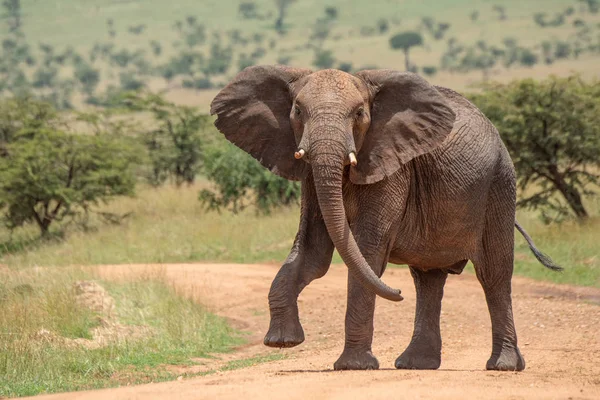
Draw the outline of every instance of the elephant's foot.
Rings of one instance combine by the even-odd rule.
[[[266,346],[280,348],[287,348],[296,346],[302,343],[305,339],[304,332],[297,316],[294,318],[271,318],[270,327],[264,339],[264,343]]]
[[[356,350],[344,349],[342,354],[334,364],[334,370],[374,370],[379,369],[379,362],[370,350]]]
[[[418,345],[412,344],[395,360],[395,367],[398,369],[432,370],[439,369],[441,362],[441,350],[434,350],[430,344],[426,345]]]
[[[525,369],[525,361],[520,352],[517,346],[513,348],[503,348],[499,354],[493,354],[491,358],[487,361],[486,368],[487,370],[510,371],[521,371]]]

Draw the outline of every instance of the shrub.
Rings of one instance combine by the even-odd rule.
[[[338,69],[345,72],[351,72],[353,68],[353,64],[350,62],[342,62],[338,65]]]
[[[123,72],[119,74],[120,85],[122,89],[126,91],[135,91],[141,89],[145,87],[145,83],[140,79],[136,73],[132,72]]]
[[[520,60],[519,60],[521,64],[527,66],[531,66],[535,65],[538,61],[538,57],[534,52],[529,49],[525,48],[522,48],[520,56]]]
[[[557,41],[555,45],[554,55],[556,59],[565,59],[570,57],[572,51],[571,46],[568,42],[561,41]]]
[[[377,27],[380,34],[384,34],[388,32],[389,30],[389,23],[387,19],[383,18],[382,18],[377,21]]]
[[[203,143],[202,134],[208,123],[208,117],[200,113],[192,107],[179,106],[169,102],[157,94],[145,93],[147,94],[131,94],[126,97],[126,103],[133,111],[148,111],[155,117],[150,129],[142,130],[141,135],[143,142],[149,153],[151,168],[147,175],[148,181],[154,185],[160,185],[171,177],[178,186],[184,183],[192,184],[202,165],[202,147]]]
[[[338,11],[336,7],[330,6],[329,6],[325,8],[325,14],[328,19],[337,19],[338,15]]]
[[[257,18],[258,16],[257,8],[255,3],[253,2],[243,2],[239,4],[238,11],[242,16],[242,17],[246,19],[250,19]]]
[[[424,66],[422,69],[423,73],[428,76],[433,76],[437,73],[438,69],[436,66]]]
[[[314,66],[320,69],[325,69],[332,68],[336,60],[331,50],[327,50],[317,49],[315,52],[315,56],[313,62]]]
[[[215,190],[203,189],[198,197],[206,208],[219,210],[223,208],[228,209],[235,213],[239,212],[249,205],[255,205],[258,212],[269,213],[273,208],[297,203],[300,197],[300,183],[286,180],[273,174],[262,166],[248,154],[229,143],[220,139],[207,150],[206,155],[204,173],[209,180],[215,185]]]

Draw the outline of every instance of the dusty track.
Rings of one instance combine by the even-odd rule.
[[[300,314],[307,340],[296,348],[285,350],[268,349],[261,344],[268,325],[267,292],[278,267],[262,265],[166,265],[166,275],[177,287],[201,295],[203,301],[219,314],[231,318],[236,326],[252,332],[251,344],[224,358],[239,359],[275,352],[284,352],[289,358],[252,367],[179,381],[113,389],[45,396],[49,399],[208,399],[279,398],[283,399],[426,398],[472,399],[476,398],[529,399],[600,399],[600,290],[553,285],[519,278],[513,280],[514,311],[521,349],[528,365],[523,373],[488,372],[483,368],[491,350],[491,334],[489,318],[481,288],[473,275],[450,276],[446,286],[442,315],[443,352],[441,369],[436,371],[401,371],[393,369],[393,362],[409,341],[412,330],[415,302],[414,287],[408,270],[389,268],[384,277],[387,284],[403,289],[404,303],[392,303],[378,298],[375,320],[374,353],[380,361],[381,371],[332,372],[332,366],[343,348],[343,325],[346,297],[346,268],[334,265],[328,274],[305,289],[300,298]],[[107,266],[99,268],[102,275],[114,277],[143,272],[148,266]],[[205,368],[218,367],[222,360],[209,361]]]

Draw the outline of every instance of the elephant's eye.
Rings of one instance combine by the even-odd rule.
[[[301,112],[300,108],[296,105],[295,104],[294,111],[294,112],[296,116],[300,116]]]
[[[356,115],[356,116],[360,118],[361,117],[364,115],[364,109],[361,108],[357,110]]]

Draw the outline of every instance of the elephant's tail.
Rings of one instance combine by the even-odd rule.
[[[530,249],[538,261],[545,266],[545,267],[554,271],[563,271],[563,267],[562,267],[557,264],[547,255],[537,249],[532,239],[527,232],[523,229],[519,223],[515,219],[515,226],[525,239],[528,244]]]

